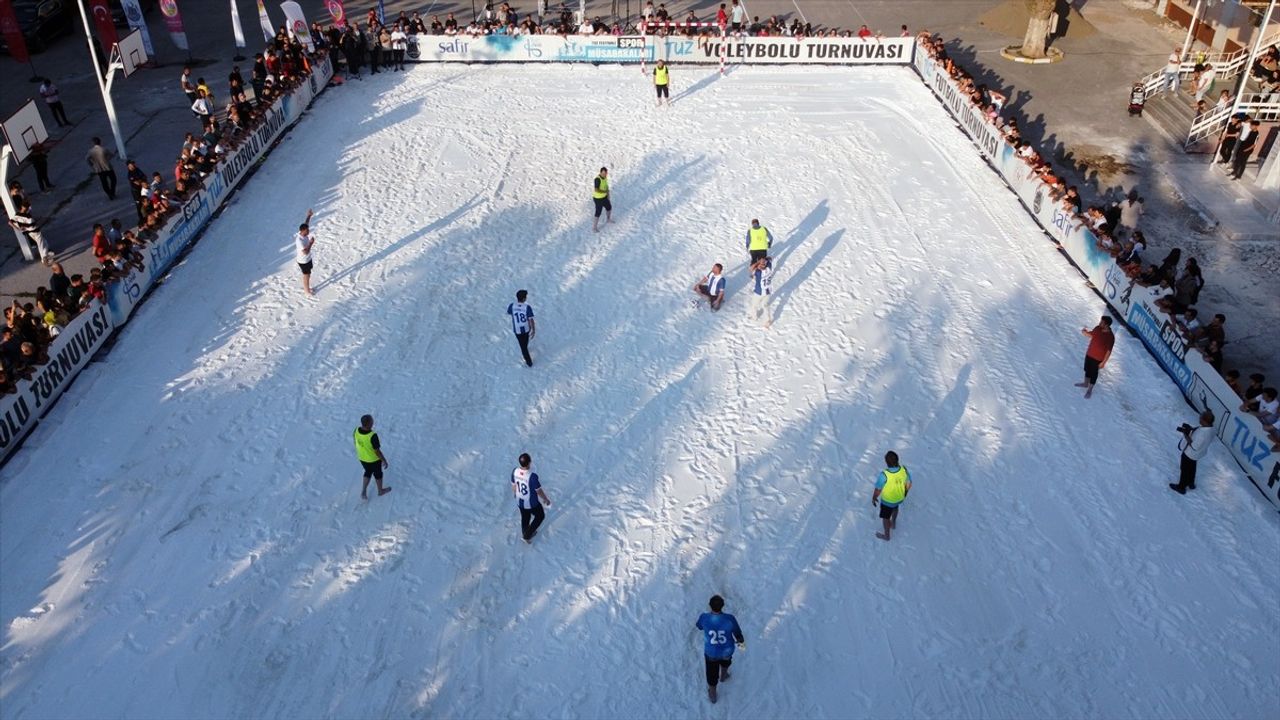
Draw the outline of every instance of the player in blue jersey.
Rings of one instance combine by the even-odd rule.
[[[879,516],[882,520],[883,532],[877,532],[876,537],[886,541],[890,540],[892,530],[896,528],[896,521],[900,504],[904,501],[912,486],[910,475],[906,467],[900,465],[896,452],[890,451],[885,454],[886,469],[878,474],[873,493],[872,505],[879,505]]]
[[[725,282],[722,265],[717,263],[712,266],[711,271],[694,284],[693,289],[695,293],[708,299],[712,311],[718,311],[724,298]]]
[[[717,701],[717,687],[719,682],[726,681],[730,678],[729,670],[735,648],[745,649],[745,638],[734,615],[723,612],[724,600],[720,595],[713,595],[709,602],[710,612],[701,614],[694,626],[704,634],[704,652],[706,679],[708,686],[708,697],[713,704]]]
[[[528,344],[536,332],[533,307],[526,303],[528,292],[522,289],[516,293],[516,302],[509,304],[506,312],[511,318],[513,331],[518,341],[526,365],[531,367],[533,363],[528,348]]]
[[[512,489],[520,510],[522,537],[526,543],[531,543],[545,517],[543,505],[549,506],[552,504],[542,488],[538,475],[531,471],[531,456],[526,452],[518,457],[519,466],[512,471],[511,480]]]

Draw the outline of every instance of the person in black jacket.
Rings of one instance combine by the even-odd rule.
[[[1242,131],[1238,146],[1233,163],[1233,179],[1238,180],[1242,177],[1246,166],[1257,144],[1260,133],[1260,121],[1255,119],[1251,121],[1247,130]]]
[[[1242,127],[1242,122],[1240,118],[1232,116],[1229,121],[1223,133],[1220,143],[1218,162],[1225,164],[1231,161],[1233,151],[1239,138]]]

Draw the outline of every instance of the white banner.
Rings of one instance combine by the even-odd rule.
[[[269,43],[274,39],[275,31],[272,25],[263,0],[257,0],[257,4],[260,24],[264,37],[265,42]]]
[[[913,64],[922,77],[1040,225],[1054,239],[1115,313],[1137,336],[1197,411],[1213,410],[1217,435],[1252,481],[1275,506],[1280,507],[1280,455],[1272,451],[1268,435],[1258,418],[1238,409],[1242,401],[1196,347],[1189,347],[1176,329],[1174,319],[1155,305],[1160,290],[1135,283],[1099,244],[1095,234],[1050,196],[1049,189],[1004,139],[1000,131],[969,102],[942,67],[936,65],[923,48],[917,48]]]
[[[31,380],[18,381],[16,393],[0,397],[0,460],[5,459],[46,413],[55,401],[111,334],[113,326],[107,307],[94,300],[90,305],[68,324],[48,348],[49,362],[37,368]]]
[[[230,0],[230,7],[231,17],[235,42],[237,48],[244,48],[246,44],[238,8],[235,0]]]
[[[291,0],[281,3],[281,8],[286,17],[286,24],[289,35],[303,43],[309,52],[315,49],[303,11],[297,2]]]
[[[412,38],[408,58],[430,62],[562,62],[619,63],[653,62],[659,58],[672,63],[719,64],[722,50],[730,64],[834,64],[839,65],[910,64],[914,45],[909,38],[876,39],[844,38],[817,38],[745,37],[741,39],[712,37],[691,38],[680,36],[579,36],[541,35],[519,36],[491,35],[475,37],[460,36],[419,35]]]
[[[154,61],[155,53],[144,16],[138,0],[121,0],[122,7],[131,30],[140,30],[144,46],[148,56]]]

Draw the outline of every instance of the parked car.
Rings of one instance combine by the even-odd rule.
[[[110,6],[114,23],[118,26],[125,26],[129,25],[126,11],[122,4],[121,0],[111,0]],[[149,13],[156,5],[155,0],[138,0],[138,5],[144,16]]]
[[[12,4],[15,16],[25,38],[28,51],[32,53],[42,52],[56,39],[71,29],[75,10],[71,0],[14,0]],[[0,50],[6,53],[10,52],[7,45],[0,36]]]

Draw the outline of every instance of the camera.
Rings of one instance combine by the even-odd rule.
[[[1184,423],[1178,427],[1178,432],[1185,434],[1192,432],[1194,429],[1190,424]]]

